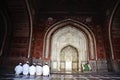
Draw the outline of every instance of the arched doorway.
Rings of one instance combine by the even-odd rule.
[[[78,61],[79,63],[78,58],[78,53],[77,49],[70,45],[69,45],[65,47],[61,50],[60,55],[60,72],[69,72],[67,73],[76,72],[78,71]]]
[[[81,72],[81,63],[89,61],[91,65],[92,63],[94,67],[95,66],[96,66],[96,57],[95,52],[96,54],[95,48],[96,44],[95,43],[93,34],[90,29],[83,24],[73,20],[69,19],[58,22],[49,28],[45,36],[44,40],[45,40],[43,53],[43,57],[47,59],[51,59],[50,60],[51,73],[56,73],[63,72],[67,73],[68,72],[76,72],[76,69],[79,72]],[[74,61],[72,57],[71,55],[71,60],[70,58],[68,61],[67,56],[69,52],[72,56],[74,54],[75,57],[77,54],[77,58],[76,56]],[[71,50],[71,52],[68,51]],[[69,66],[66,65],[68,64]],[[75,53],[72,53],[73,52]],[[74,65],[76,66],[73,66]],[[95,69],[96,67],[94,69]]]

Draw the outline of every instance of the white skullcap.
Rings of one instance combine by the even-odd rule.
[[[22,65],[22,63],[18,63],[21,65]]]
[[[45,62],[45,64],[48,64],[48,62]]]
[[[29,61],[26,61],[26,63],[29,63]]]

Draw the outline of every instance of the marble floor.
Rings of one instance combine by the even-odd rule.
[[[21,76],[16,76],[13,74],[4,74],[0,75],[0,80],[120,80],[120,74],[104,74],[100,73],[102,74],[52,74],[48,77],[40,76],[27,76],[19,75]]]

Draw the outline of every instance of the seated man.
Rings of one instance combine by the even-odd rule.
[[[15,73],[16,75],[20,75],[22,72],[22,63],[18,63],[20,64],[16,66],[15,69]]]
[[[89,63],[84,64],[82,65],[83,71],[91,71],[91,67],[90,67]]]
[[[50,75],[50,71],[47,61],[43,67],[43,76],[49,76]]]
[[[25,61],[27,62],[23,65],[23,75],[26,75],[26,77],[29,73],[29,61]]]
[[[36,67],[34,62],[29,68],[29,74],[32,76],[34,76],[36,72]]]
[[[36,66],[36,75],[42,75],[42,67],[41,63],[38,63]]]

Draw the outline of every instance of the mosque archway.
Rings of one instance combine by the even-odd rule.
[[[79,65],[78,57],[78,53],[77,49],[70,45],[69,45],[65,47],[60,51],[60,72],[66,72],[70,73],[73,72],[77,72],[78,70],[78,63]]]
[[[50,57],[51,72],[54,73],[63,72],[65,73],[70,72],[81,72],[81,64],[84,62],[90,61],[91,59],[95,60],[96,58],[95,53],[95,46],[92,44],[95,44],[94,39],[91,35],[91,33],[83,26],[71,20],[66,20],[64,23],[64,21],[59,24],[51,26],[53,27],[49,29],[44,40],[45,40],[44,55],[45,58],[49,58]],[[93,62],[97,63],[95,61]]]

